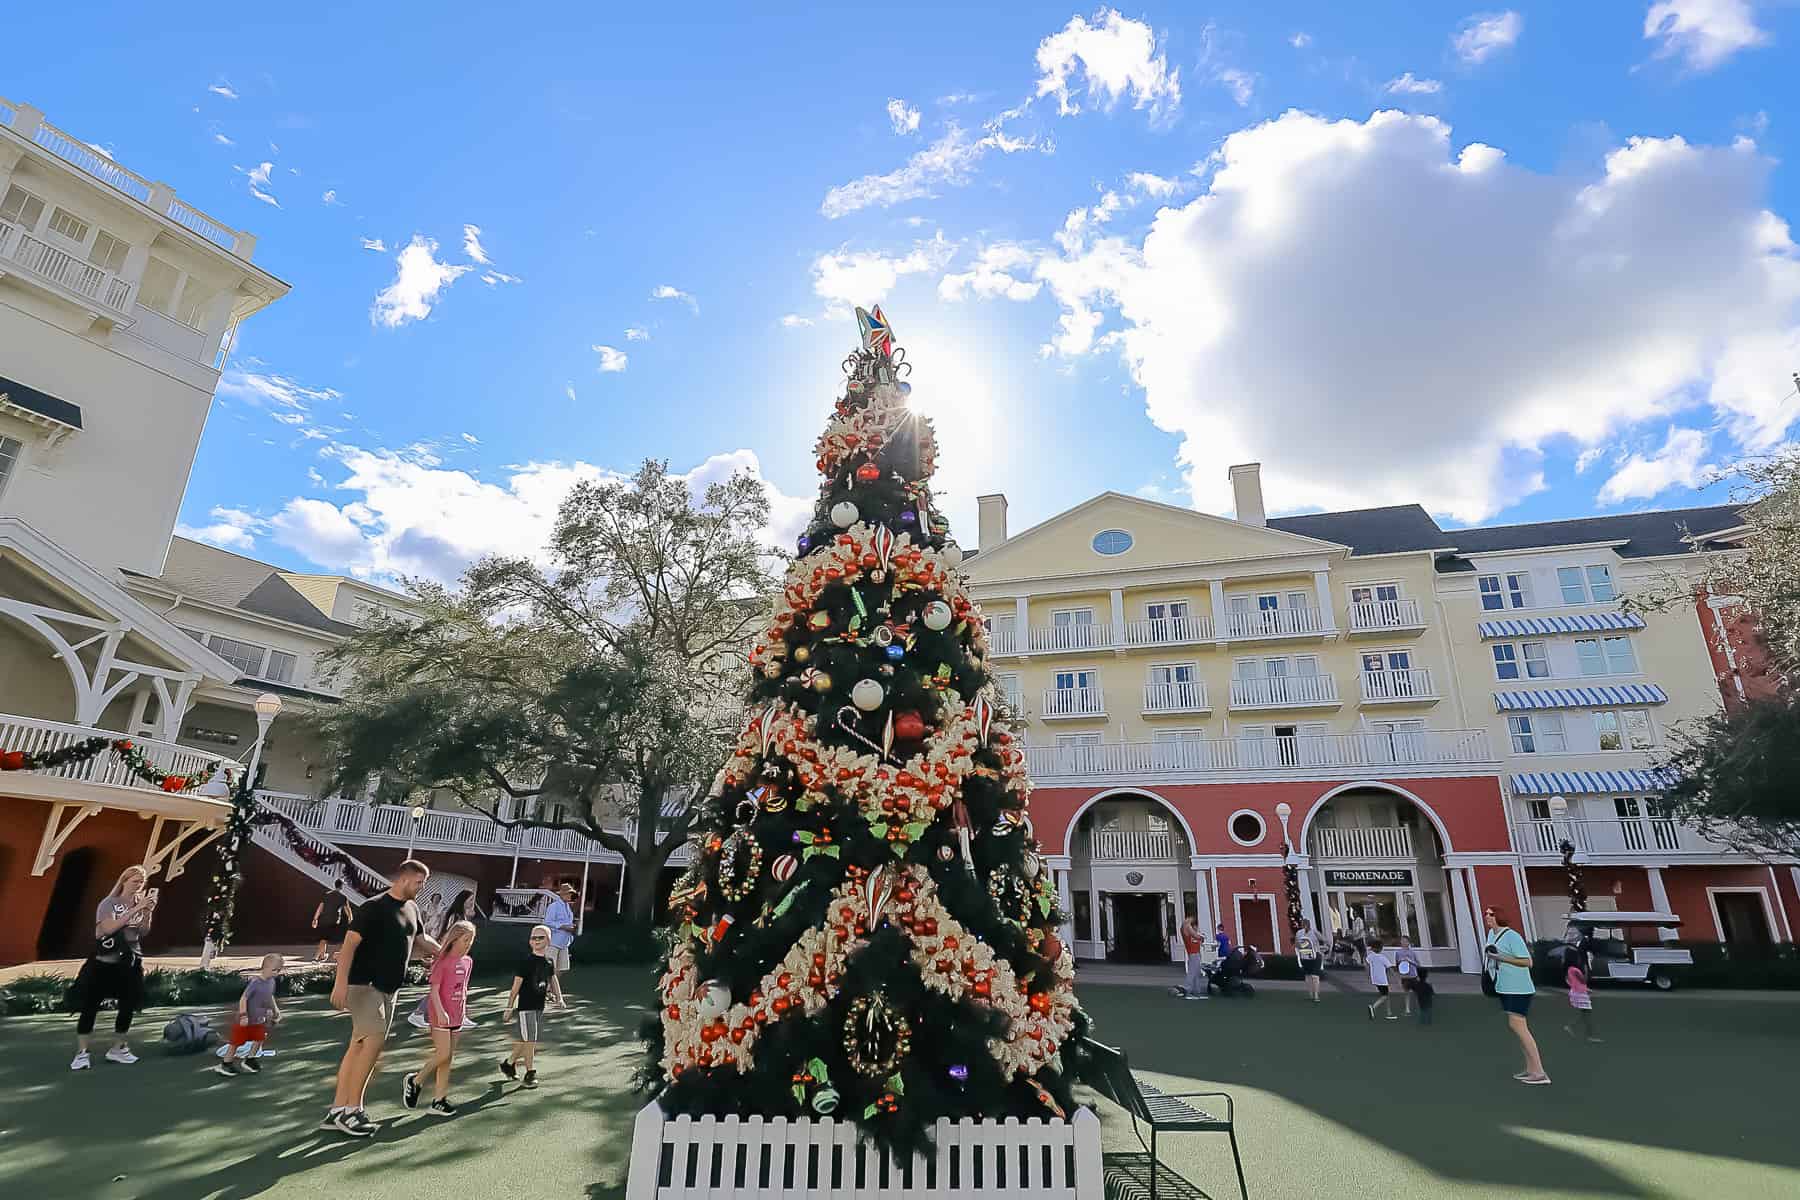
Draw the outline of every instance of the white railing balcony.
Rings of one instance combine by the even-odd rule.
[[[1360,672],[1362,704],[1407,703],[1433,703],[1441,698],[1428,667]]]
[[[1171,831],[1098,830],[1089,834],[1089,857],[1091,861],[1168,863],[1176,861],[1185,851],[1180,839]]]
[[[131,311],[133,288],[129,282],[37,237],[8,222],[0,221],[0,260],[23,269],[27,274],[52,285],[59,291],[122,316]]]
[[[1056,652],[1112,648],[1114,643],[1112,626],[1103,624],[1087,623],[1030,627],[1028,648],[1032,652]]]
[[[72,746],[96,737],[129,740],[153,767],[165,774],[195,776],[214,763],[230,763],[230,758],[173,743],[110,730],[0,713],[0,750],[42,754]],[[131,772],[117,754],[108,750],[83,761],[21,775],[110,786],[154,793],[162,790]],[[179,795],[192,796],[190,791]]]
[[[1350,778],[1453,773],[1474,764],[1492,764],[1486,733],[1480,729],[1391,733],[1361,732],[1353,733],[1107,743],[1026,748],[1027,767],[1034,782],[1084,778],[1099,780],[1122,778],[1173,779],[1235,774],[1294,773]]]
[[[1354,602],[1348,605],[1349,630],[1353,633],[1422,629],[1424,625],[1421,608],[1416,600],[1407,599],[1380,601]]]
[[[1211,710],[1204,681],[1182,682],[1153,683],[1145,685],[1142,711],[1146,714],[1200,713]]]
[[[988,636],[989,655],[994,656],[1010,656],[1020,654],[1023,649],[1014,626],[1009,625],[990,629]]]
[[[1724,844],[1707,839],[1693,829],[1670,817],[1633,817],[1519,821],[1512,824],[1514,850],[1526,854],[1560,855],[1562,841],[1566,839],[1584,854],[1644,854],[1687,852],[1720,852],[1729,849]]]
[[[1299,608],[1271,609],[1227,614],[1224,633],[1228,640],[1250,640],[1299,637],[1323,634],[1327,631],[1319,608]]]
[[[1095,688],[1073,688],[1069,689],[1048,689],[1043,694],[1043,708],[1040,715],[1044,718],[1105,717],[1104,696],[1102,690]]]
[[[1286,676],[1252,679],[1232,679],[1230,687],[1230,708],[1237,709],[1279,708],[1333,706],[1341,704],[1334,675],[1322,674],[1309,676]]]
[[[1131,621],[1121,627],[1117,644],[1126,647],[1154,647],[1198,644],[1213,641],[1213,622],[1209,616],[1179,616]]]
[[[1343,859],[1364,860],[1378,859],[1416,861],[1409,826],[1383,826],[1365,828],[1343,827],[1317,827],[1313,832],[1313,854],[1316,858],[1335,860]]]
[[[259,802],[303,827],[340,842],[512,855],[516,846],[520,854],[616,859],[616,855],[578,831],[527,827],[508,830],[481,814],[451,810],[426,809],[414,830],[410,806],[366,803],[342,798],[323,800],[292,793],[258,791]]]

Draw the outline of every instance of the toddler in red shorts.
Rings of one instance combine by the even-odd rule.
[[[229,1037],[225,1058],[213,1068],[216,1073],[233,1077],[244,1070],[254,1073],[261,1069],[256,1061],[267,1038],[269,1026],[280,1021],[281,1015],[275,996],[277,981],[284,962],[281,954],[265,955],[258,973],[249,980],[239,1002],[237,1016]]]

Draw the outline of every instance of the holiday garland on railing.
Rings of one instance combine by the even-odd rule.
[[[242,880],[241,867],[242,856],[255,819],[257,804],[251,781],[246,771],[232,799],[232,810],[227,822],[224,835],[216,844],[218,865],[208,885],[204,934],[216,950],[222,950],[229,941],[237,891]]]
[[[1284,860],[1283,871],[1288,919],[1291,932],[1298,932],[1305,918],[1300,887],[1298,867],[1293,861],[1292,845],[1284,844],[1283,856]]]
[[[368,896],[388,889],[390,881],[383,879],[335,847],[313,836],[285,815],[265,808],[258,811],[250,818],[249,826],[274,826],[285,847],[309,864],[322,870],[336,869],[355,887]]]
[[[1570,913],[1587,912],[1587,896],[1583,882],[1583,870],[1581,865],[1575,861],[1576,848],[1571,841],[1565,839],[1559,846],[1562,853],[1562,864],[1566,874]]]
[[[196,774],[182,775],[160,771],[131,739],[96,736],[56,749],[44,751],[0,751],[0,771],[44,771],[89,761],[109,750],[118,756],[132,774],[166,792],[175,793],[191,791],[206,784],[218,771],[221,762],[215,759]]]

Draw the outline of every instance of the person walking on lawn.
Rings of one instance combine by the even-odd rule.
[[[544,920],[551,930],[551,949],[549,958],[556,976],[559,1009],[567,1009],[566,996],[560,988],[560,975],[571,968],[570,949],[576,934],[577,924],[573,906],[577,897],[577,890],[574,885],[565,881],[556,888],[557,898],[548,907]]]
[[[1399,948],[1395,951],[1393,957],[1405,1005],[1403,1015],[1411,1017],[1413,1011],[1413,997],[1420,975],[1421,962],[1409,936],[1402,935]]]
[[[421,1079],[429,1079],[433,1086],[433,1099],[428,1112],[436,1117],[452,1117],[457,1113],[448,1096],[451,1067],[464,1025],[468,986],[473,967],[470,951],[476,936],[476,927],[471,921],[459,921],[445,932],[443,948],[431,970],[428,990],[432,1051],[418,1070],[403,1076],[403,1106],[411,1110],[418,1107],[422,1089]]]
[[[1320,992],[1323,970],[1323,952],[1309,919],[1302,917],[1293,936],[1296,958],[1306,983],[1310,999],[1315,1004],[1320,1002]]]
[[[353,1137],[369,1137],[379,1128],[364,1112],[364,1096],[379,1064],[395,1008],[395,994],[405,980],[406,966],[416,949],[428,958],[439,953],[438,943],[422,932],[421,917],[415,899],[429,877],[429,867],[411,858],[400,865],[388,891],[362,904],[340,951],[331,999],[332,1008],[348,1011],[352,1018],[351,1038],[338,1071],[333,1105],[320,1125]]]
[[[128,1066],[138,1061],[126,1040],[135,1010],[142,1001],[143,977],[141,938],[149,926],[157,904],[158,892],[146,889],[148,874],[142,865],[127,866],[96,910],[94,948],[80,969],[72,993],[79,1014],[77,1024],[78,1052],[69,1065],[72,1072],[91,1068],[89,1038],[94,1029],[100,1005],[107,999],[116,1000],[115,1043],[103,1056],[110,1062]]]
[[[512,1053],[500,1064],[500,1071],[509,1080],[518,1080],[518,1067],[524,1066],[523,1085],[528,1089],[537,1087],[535,1054],[542,1035],[542,1020],[547,994],[554,993],[558,1004],[562,1004],[561,994],[549,959],[551,931],[546,925],[536,925],[529,934],[529,951],[516,970],[503,1017],[503,1023],[510,1028],[513,1041]]]
[[[319,940],[313,961],[325,961],[330,958],[330,945],[338,940],[352,916],[350,905],[342,890],[341,881],[335,882],[316,907],[312,920],[312,928],[318,932]]]
[[[249,980],[240,998],[237,1015],[228,1042],[224,1059],[213,1068],[216,1073],[230,1077],[240,1074],[240,1068],[256,1074],[260,1068],[256,1061],[267,1039],[269,1026],[280,1023],[281,1014],[276,998],[277,981],[283,965],[283,957],[276,952],[264,956],[258,974]]]
[[[1370,1019],[1374,1021],[1378,1007],[1385,1010],[1385,1018],[1391,1021],[1399,1019],[1391,1010],[1391,999],[1389,993],[1389,971],[1394,961],[1384,952],[1382,944],[1379,940],[1369,940],[1366,964],[1370,979],[1378,994],[1378,998],[1368,1006]]]
[[[1548,1085],[1552,1081],[1544,1071],[1538,1047],[1528,1025],[1528,1015],[1535,989],[1531,976],[1532,961],[1529,948],[1522,936],[1508,926],[1503,915],[1493,907],[1484,910],[1486,969],[1506,1017],[1508,1025],[1518,1040],[1524,1057],[1524,1069],[1513,1078],[1528,1085]]]

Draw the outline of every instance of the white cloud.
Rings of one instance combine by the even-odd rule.
[[[1131,98],[1134,109],[1148,109],[1154,118],[1173,113],[1180,103],[1179,70],[1169,70],[1166,55],[1157,49],[1155,33],[1147,23],[1126,18],[1112,8],[1099,10],[1092,24],[1077,14],[1062,31],[1044,38],[1037,47],[1036,62],[1040,73],[1035,94],[1055,96],[1061,115],[1072,115],[1082,111],[1072,93],[1085,83],[1087,98],[1110,110],[1122,98]]]
[[[480,241],[480,227],[472,224],[463,224],[463,238],[464,250],[467,257],[477,264],[487,265],[491,262]]]
[[[591,347],[600,359],[598,370],[603,373],[613,373],[622,372],[627,369],[628,357],[626,353],[608,345],[596,344]]]
[[[1709,438],[1704,431],[1670,426],[1663,448],[1648,456],[1634,453],[1625,458],[1601,488],[1597,498],[1604,504],[1618,504],[1631,499],[1651,499],[1676,486],[1694,489],[1704,486],[1718,468],[1712,464],[1703,464],[1701,460],[1707,451]]]
[[[233,168],[246,176],[250,193],[254,197],[261,201],[277,208],[281,207],[277,199],[266,190],[270,185],[270,177],[273,162],[265,161],[252,168],[248,169],[238,166]]]
[[[1758,26],[1750,4],[1745,0],[1659,0],[1647,10],[1643,31],[1644,38],[1658,41],[1656,57],[1679,56],[1691,70],[1709,71],[1740,51],[1768,44],[1770,35]]]
[[[389,328],[396,328],[410,321],[422,320],[429,316],[444,289],[474,268],[467,265],[442,262],[436,259],[438,242],[416,233],[396,257],[397,270],[395,279],[375,297],[371,310],[371,322]]]
[[[1427,78],[1417,78],[1409,70],[1401,76],[1390,80],[1383,89],[1390,94],[1413,95],[1424,95],[1435,94],[1441,91],[1443,86],[1440,81]]]
[[[1127,178],[1128,185],[1154,197],[1163,198],[1170,196],[1181,186],[1179,181],[1163,177],[1152,173],[1139,171],[1130,173]]]
[[[987,122],[985,135],[976,139],[954,122],[949,122],[944,133],[935,142],[915,152],[902,167],[883,174],[870,174],[830,189],[821,204],[822,215],[834,219],[870,206],[887,207],[912,199],[934,196],[939,185],[963,186],[973,178],[975,165],[995,148],[1006,154],[1039,147],[1035,138],[1016,139],[1004,134],[1004,124],[1013,114],[1008,113]]]
[[[1297,32],[1288,39],[1289,44],[1296,49],[1304,49],[1310,46],[1313,41],[1311,35],[1303,31]]]
[[[256,536],[267,530],[269,523],[242,509],[215,505],[210,511],[211,523],[196,527],[178,523],[174,529],[177,535],[225,549],[246,552],[254,549]]]
[[[627,341],[645,341],[650,340],[651,336],[650,332],[646,329],[641,327],[629,327],[624,331]]]
[[[327,206],[341,206],[341,202],[335,189],[328,189],[321,195],[321,202]]]
[[[307,477],[310,483],[317,487],[323,487],[328,483],[323,474],[318,471],[316,467],[309,466],[307,470]]]
[[[364,237],[359,239],[364,249],[379,252],[385,252],[387,248],[384,242],[381,238],[370,238]]]
[[[519,276],[496,270],[483,271],[480,277],[482,281],[490,287],[502,284],[516,284],[522,281]]]
[[[1604,455],[1605,451],[1604,447],[1596,446],[1583,450],[1577,458],[1574,468],[1577,474],[1585,474],[1588,469]]]
[[[907,136],[918,132],[920,126],[921,116],[919,109],[911,107],[902,99],[891,98],[886,103],[886,110],[893,132],[899,136]]]
[[[902,276],[936,270],[947,264],[955,251],[939,231],[929,242],[919,242],[905,255],[893,256],[874,251],[841,251],[819,255],[812,264],[814,293],[828,301],[828,315],[847,315],[850,307],[871,305],[883,301]]]
[[[422,577],[451,583],[477,558],[494,553],[524,555],[545,563],[545,548],[561,501],[577,482],[618,480],[619,473],[586,462],[531,462],[509,467],[502,483],[487,482],[466,471],[447,468],[418,447],[402,451],[336,445],[325,451],[326,459],[342,468],[343,478],[331,489],[354,497],[342,503],[307,497],[293,497],[269,523],[273,539],[320,565],[364,578]],[[710,457],[682,477],[697,494],[709,483],[742,471],[761,481],[771,500],[771,520],[763,534],[772,544],[789,545],[811,515],[813,497],[788,497],[762,479],[758,458],[747,449]]]
[[[227,367],[217,386],[218,393],[233,398],[244,400],[261,407],[307,412],[314,404],[331,404],[343,398],[335,389],[308,387],[291,378],[276,373],[256,370],[261,365],[256,359],[243,359]]]
[[[780,320],[780,324],[787,329],[813,326],[815,322],[810,318],[793,313],[787,313]]]
[[[1235,103],[1241,107],[1247,106],[1253,97],[1257,76],[1253,73],[1236,68],[1226,67],[1218,70],[1215,75],[1215,79],[1230,92]]]
[[[236,144],[233,139],[221,132],[214,132],[213,139],[216,144],[226,146],[232,146]]]
[[[236,101],[240,96],[231,86],[228,81],[221,80],[207,88],[208,92],[219,96],[225,99]]]
[[[692,313],[698,314],[699,306],[695,297],[689,293],[668,284],[664,284],[656,287],[649,296],[654,300],[673,300],[681,302],[689,308]]]
[[[939,281],[938,294],[942,300],[959,301],[972,295],[978,298],[1000,297],[1017,302],[1035,298],[1043,286],[1041,279],[1029,278],[1029,271],[1019,270],[1033,266],[1037,256],[1025,247],[1008,243],[998,243],[983,247],[968,272],[944,275]]]
[[[463,441],[471,446],[476,446],[480,445],[480,441],[478,437],[466,431],[460,434]]]
[[[1183,207],[1164,207],[1141,240],[1089,224],[1034,268],[1064,309],[1050,351],[1068,356],[1116,345],[1143,391],[1151,422],[1181,439],[1178,458],[1200,508],[1227,509],[1226,466],[1261,459],[1273,508],[1354,507],[1416,500],[1457,520],[1480,521],[1542,486],[1542,448],[1559,437],[1590,447],[1701,403],[1738,446],[1753,453],[1780,443],[1800,406],[1786,380],[1800,352],[1800,253],[1783,222],[1765,209],[1771,163],[1747,141],[1709,148],[1674,138],[1632,138],[1583,179],[1534,172],[1477,143],[1456,151],[1443,121],[1393,112],[1334,122],[1296,112],[1227,137],[1204,193]],[[1406,430],[1407,466],[1382,466],[1394,430]]]
[[[1498,52],[1514,45],[1521,34],[1523,22],[1521,16],[1515,11],[1476,14],[1466,19],[1451,39],[1452,49],[1463,62],[1471,64],[1480,64]]]
[[[571,381],[565,384],[565,395],[572,403],[578,399],[575,387]]]

